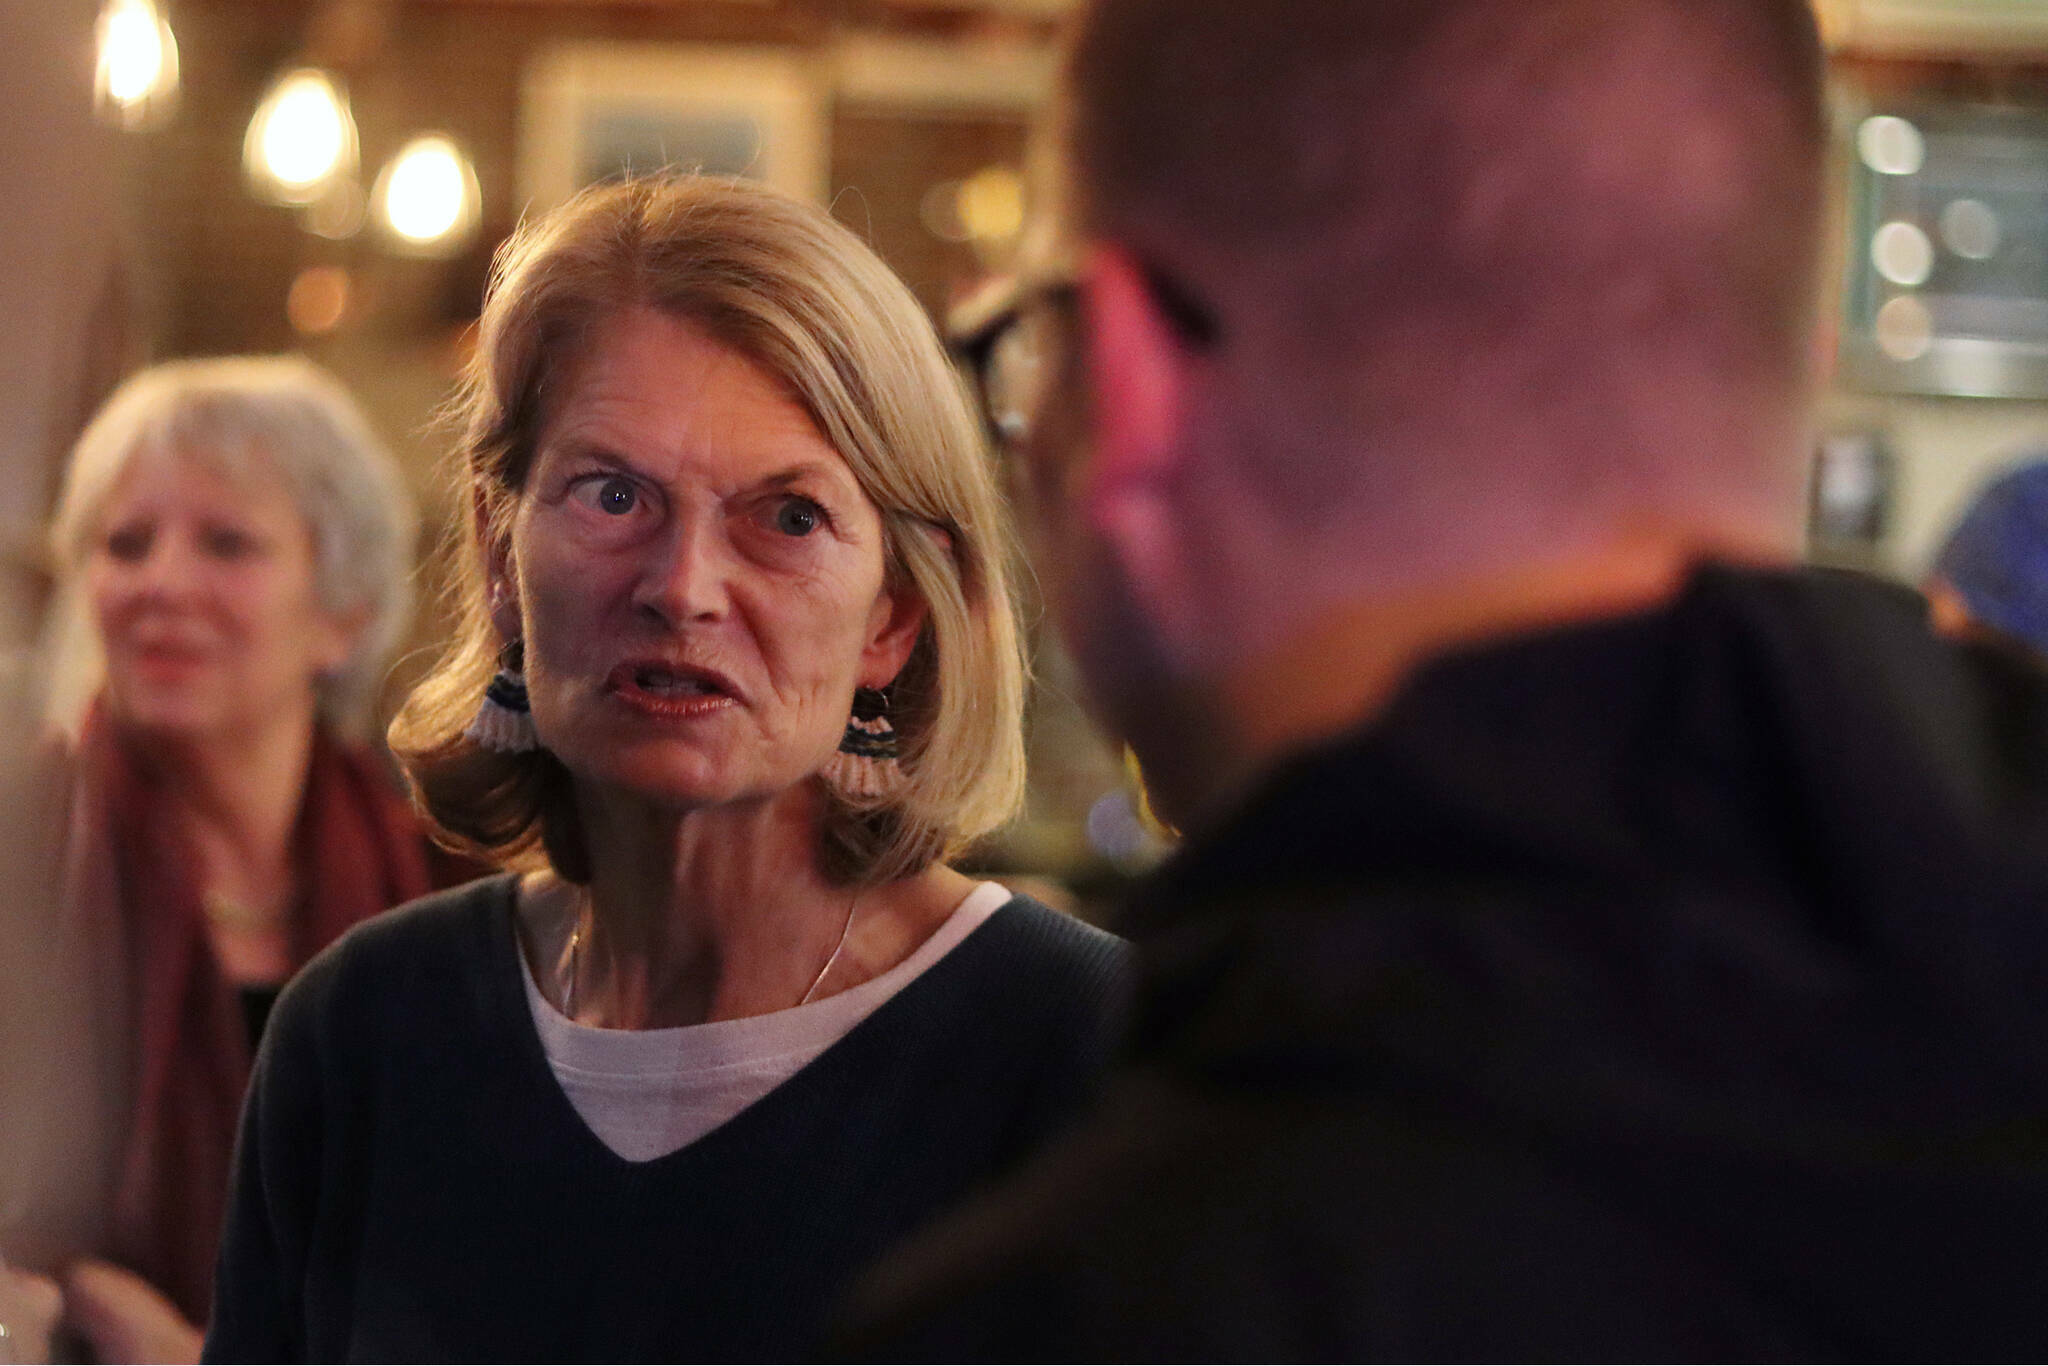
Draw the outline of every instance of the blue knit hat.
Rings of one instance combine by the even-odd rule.
[[[1971,614],[1983,623],[2017,637],[2048,655],[2048,460],[2021,465],[1995,480],[1980,494],[1949,539],[1936,562],[1935,574],[1959,591]]]

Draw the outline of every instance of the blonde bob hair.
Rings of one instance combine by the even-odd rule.
[[[248,356],[174,361],[151,367],[127,379],[98,411],[75,445],[51,531],[52,550],[65,585],[56,666],[58,719],[70,725],[98,686],[105,668],[76,581],[98,539],[107,505],[139,456],[169,454],[197,462],[232,480],[277,477],[288,491],[313,541],[315,592],[326,610],[362,621],[348,658],[338,669],[315,680],[320,715],[330,728],[351,739],[365,739],[389,659],[410,621],[418,515],[397,464],[339,379],[297,356]]]
[[[702,329],[778,378],[842,457],[882,518],[888,585],[915,594],[928,610],[921,636],[889,692],[905,780],[882,799],[857,799],[827,785],[820,865],[838,880],[874,885],[919,871],[1011,818],[1021,800],[1023,663],[1010,582],[1011,537],[977,419],[923,309],[863,242],[819,209],[756,184],[721,178],[671,175],[597,186],[517,233],[498,256],[459,405],[461,477],[475,505],[456,562],[459,623],[446,655],[400,710],[389,736],[426,814],[452,848],[519,868],[548,864],[567,881],[588,882],[591,872],[566,768],[546,750],[513,754],[486,750],[464,736],[505,647],[490,623],[483,568],[489,548],[503,550],[548,411],[551,390],[600,327],[626,310],[649,306]]]

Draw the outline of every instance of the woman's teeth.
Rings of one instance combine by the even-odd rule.
[[[673,674],[658,670],[638,670],[634,676],[636,686],[647,692],[671,695],[709,695],[716,691],[701,679]]]

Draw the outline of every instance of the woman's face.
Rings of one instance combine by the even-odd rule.
[[[602,324],[547,416],[512,526],[509,557],[491,565],[493,617],[502,635],[523,638],[527,682],[537,734],[579,779],[682,810],[773,797],[819,771],[838,747],[855,686],[884,686],[902,668],[922,622],[922,608],[885,591],[882,521],[845,462],[773,376],[692,325],[640,308]]]
[[[314,702],[317,677],[345,662],[355,631],[318,602],[310,531],[281,479],[262,470],[232,481],[204,461],[173,453],[137,455],[114,487],[89,550],[84,573],[91,613],[106,653],[106,702],[117,723],[174,738],[201,739],[253,734],[279,717],[299,717]]]

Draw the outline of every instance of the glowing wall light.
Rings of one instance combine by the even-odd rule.
[[[475,232],[480,215],[480,188],[470,160],[454,140],[443,134],[427,134],[412,140],[382,169],[372,193],[372,213],[404,252],[415,255],[450,256],[463,248]]]
[[[971,240],[998,243],[1013,242],[1022,232],[1025,215],[1025,195],[1022,176],[1008,167],[994,166],[979,171],[962,183],[958,201],[959,216]]]
[[[178,49],[171,28],[153,0],[106,0],[97,22],[97,55],[95,75],[95,107],[101,118],[132,132],[161,123],[175,106],[179,85]]]
[[[1918,174],[1925,164],[1926,150],[1924,137],[1916,125],[1903,118],[1890,115],[1879,115],[1865,119],[1858,127],[1857,142],[1860,159],[1874,172],[1885,175],[1909,176]]]
[[[1927,233],[1915,223],[1894,220],[1880,227],[1873,236],[1870,253],[1874,267],[1883,278],[1904,288],[1917,288],[1928,281],[1935,265],[1935,249]]]
[[[249,125],[244,147],[244,167],[252,188],[259,197],[274,203],[304,205],[319,201],[337,180],[354,176],[357,165],[357,132],[345,93],[328,73],[303,67],[281,76],[265,95]]]
[[[1006,166],[987,166],[963,180],[944,181],[930,187],[922,199],[920,211],[926,229],[941,239],[970,245],[985,265],[1002,259],[1016,246],[1025,221],[1025,186],[1021,174]]]

